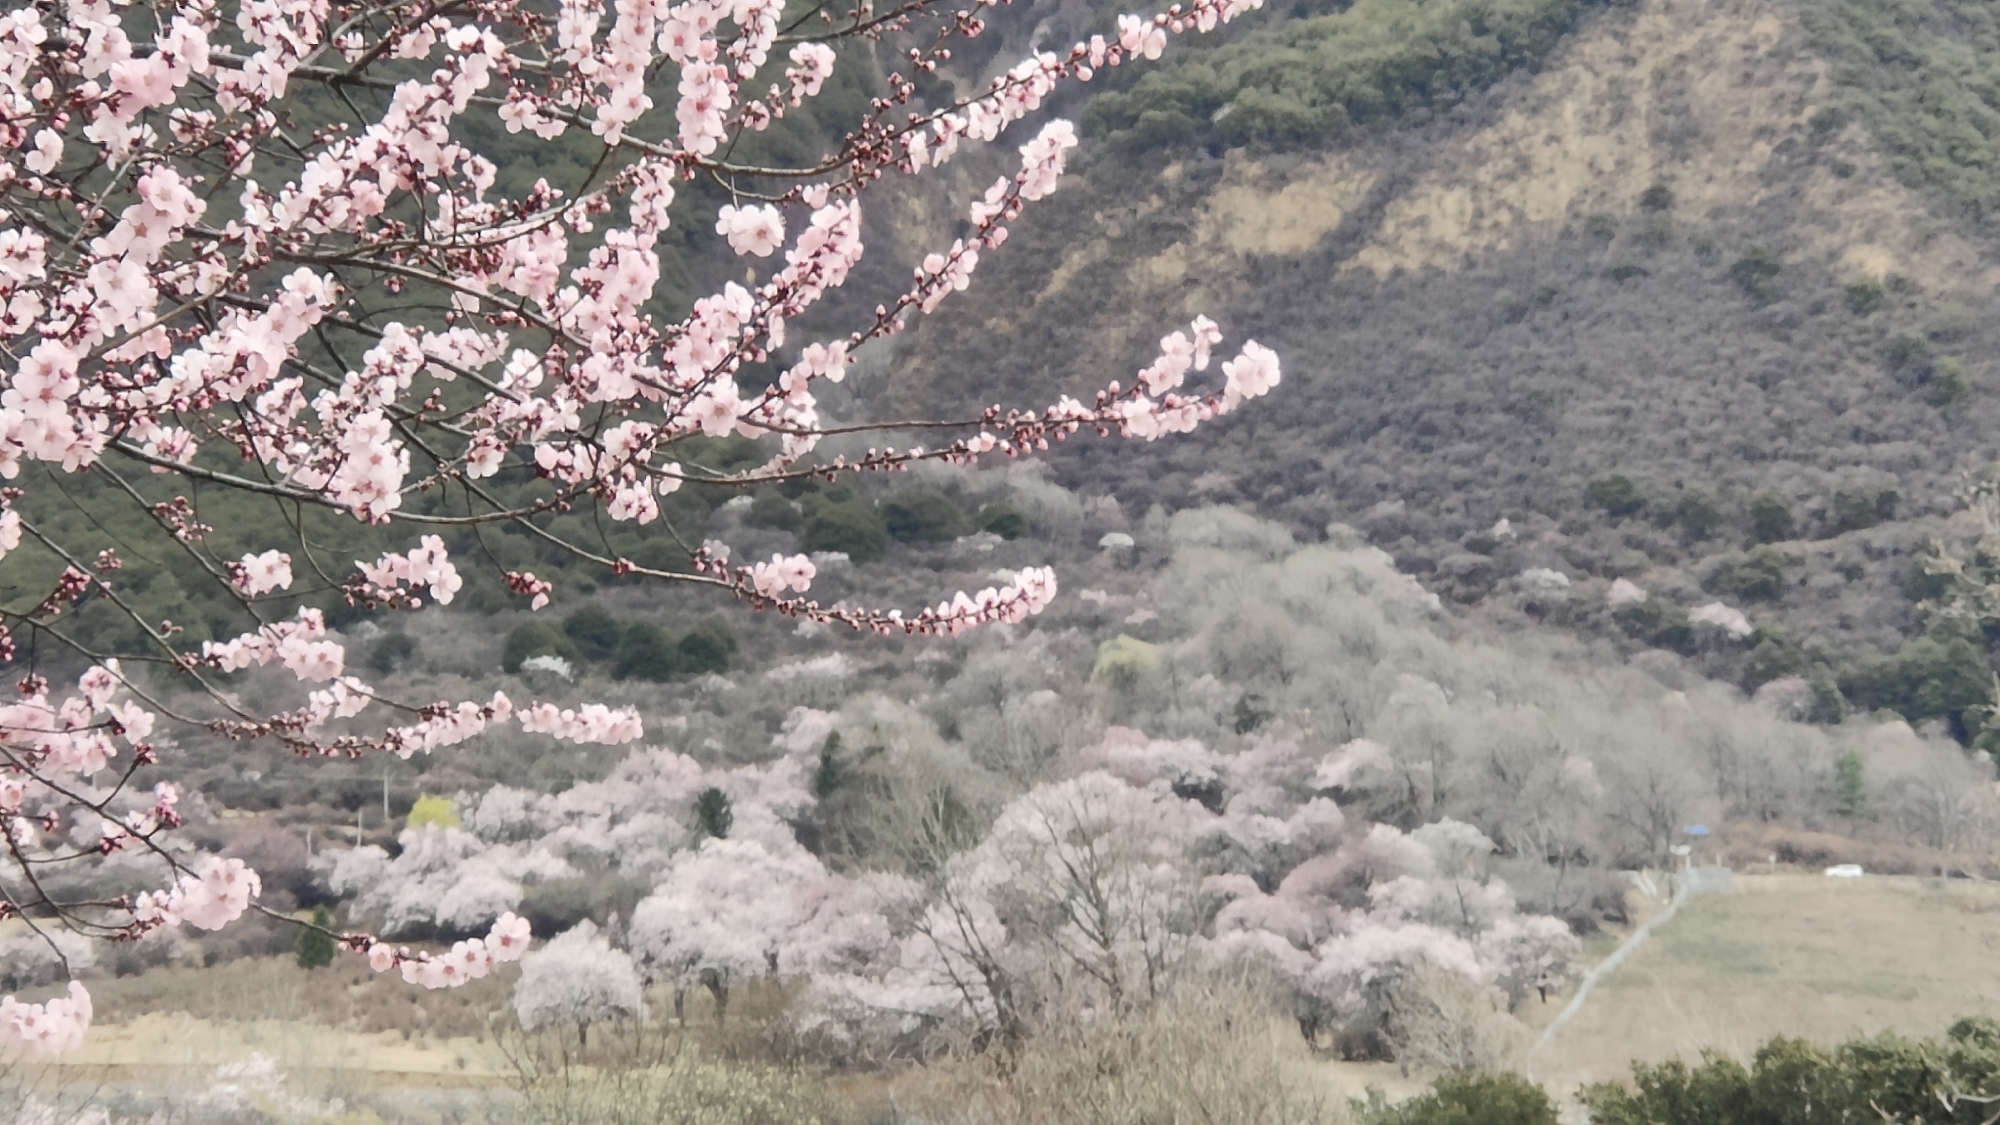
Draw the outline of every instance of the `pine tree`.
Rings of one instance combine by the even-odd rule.
[[[324,904],[314,907],[310,927],[301,931],[297,945],[297,962],[301,968],[309,969],[325,967],[331,964],[335,955],[335,941],[329,932],[332,924],[331,916]]]
[[[1854,818],[1862,813],[1865,802],[1864,775],[1863,762],[1854,751],[1850,750],[1836,760],[1835,802],[1838,811],[1843,817]]]

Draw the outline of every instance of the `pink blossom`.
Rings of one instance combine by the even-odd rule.
[[[20,1058],[47,1058],[80,1046],[94,1014],[89,993],[80,982],[71,981],[64,997],[37,1004],[22,1004],[10,995],[0,999],[0,1053]]]
[[[232,570],[232,583],[245,593],[254,597],[275,589],[288,589],[292,581],[291,560],[289,555],[274,549],[258,555],[245,555]]]
[[[784,243],[784,221],[777,208],[767,204],[743,207],[725,205],[719,209],[716,232],[726,237],[731,247],[737,254],[768,257]]]

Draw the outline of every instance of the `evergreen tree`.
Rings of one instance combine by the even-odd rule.
[[[329,966],[334,959],[336,950],[335,940],[327,931],[331,929],[332,920],[328,910],[323,904],[314,908],[311,920],[311,927],[301,930],[297,943],[297,963],[301,968],[311,969]]]

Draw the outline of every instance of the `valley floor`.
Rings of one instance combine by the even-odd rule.
[[[1580,1083],[1622,1078],[1634,1060],[1655,1062],[1678,1056],[1693,1060],[1703,1047],[1742,1057],[1772,1036],[1785,1035],[1827,1042],[1893,1029],[1915,1036],[1938,1036],[1957,1018],[2000,1011],[2000,973],[1993,968],[2000,949],[2000,884],[1899,876],[1833,879],[1818,875],[1738,875],[1726,894],[1696,896],[1601,983],[1580,1012],[1533,1055],[1529,1068],[1536,1078],[1565,1092]]]
[[[1695,1057],[1704,1047],[1744,1057],[1774,1034],[1830,1041],[1892,1029],[1919,1036],[1939,1035],[1957,1017],[2000,1011],[2000,884],[1897,876],[1833,879],[1814,874],[1738,874],[1726,893],[1696,895],[1601,982],[1578,1013],[1527,1058],[1526,1070],[1564,1096],[1582,1084],[1627,1076],[1632,1062]],[[333,1120],[356,1123],[503,1122],[512,1117],[507,1061],[490,1037],[333,1030],[292,1019],[198,1018],[181,1011],[93,1026],[87,1044],[46,1074],[14,1076],[35,1086],[97,1092],[99,1101],[170,1091],[201,1120],[201,1107],[260,1107],[276,1120]],[[1395,1065],[1300,1061],[1298,1077],[1338,1104],[1376,1087],[1395,1099],[1417,1091],[1428,1075],[1402,1073]],[[268,978],[274,970],[254,961],[201,971],[214,989],[236,989],[232,977]],[[893,1083],[860,1077],[841,1083],[859,1103],[890,1102]],[[1519,1014],[1538,1030],[1554,1019],[1566,998],[1551,996],[1546,1004],[1531,999]],[[1590,958],[1607,956],[1625,935],[1611,931],[1588,944]],[[241,988],[247,1018],[255,1008],[254,990]],[[1273,1027],[1274,1046],[1290,1029]],[[1635,892],[1641,920],[1648,904]]]

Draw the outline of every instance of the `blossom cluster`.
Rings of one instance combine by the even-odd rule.
[[[202,930],[220,930],[241,916],[261,893],[261,879],[241,859],[207,856],[197,873],[181,877],[173,888],[163,893],[146,892],[139,895],[134,910],[135,916],[142,924],[160,926],[184,923]]]
[[[0,998],[0,1055],[16,1058],[46,1058],[80,1046],[93,1017],[91,998],[83,983],[71,981],[64,996],[41,1003],[21,1003],[11,995]]]
[[[397,968],[404,981],[430,989],[457,987],[488,975],[499,964],[520,960],[528,948],[532,928],[527,920],[508,911],[497,918],[486,937],[459,940],[443,954],[417,953],[382,942],[362,942],[371,968],[379,974]]]

